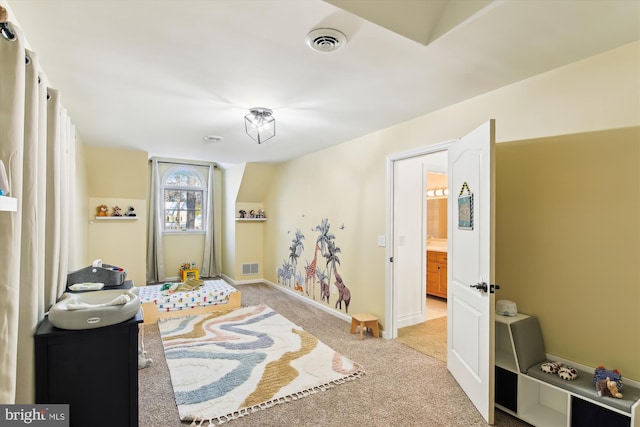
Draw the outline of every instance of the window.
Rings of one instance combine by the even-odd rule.
[[[182,232],[187,231],[204,232],[206,221],[204,208],[206,192],[206,182],[196,168],[184,165],[171,167],[164,175],[163,181],[164,221],[164,232]]]

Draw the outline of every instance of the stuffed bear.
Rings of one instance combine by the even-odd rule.
[[[108,209],[107,205],[99,205],[97,208],[97,216],[102,217],[109,216]]]
[[[607,378],[599,380],[596,383],[597,396],[601,397],[604,396],[613,397],[621,399],[624,396],[619,392],[618,387],[616,382],[607,377]]]

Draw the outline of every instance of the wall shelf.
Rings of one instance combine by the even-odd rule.
[[[263,222],[267,220],[267,218],[236,218],[236,221],[239,222]]]
[[[17,198],[10,197],[6,196],[0,196],[0,211],[17,211]]]
[[[102,217],[96,216],[95,219],[98,220],[104,221],[107,220],[117,220],[115,221],[122,220],[138,220],[139,218],[140,217],[116,216],[112,216]]]

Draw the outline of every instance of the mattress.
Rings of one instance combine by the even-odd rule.
[[[161,290],[163,284],[146,286],[140,288],[139,296],[141,303],[147,303],[151,302],[155,304],[159,311],[167,312],[224,304],[228,302],[230,294],[238,290],[223,280],[218,279],[216,280],[205,280],[202,286],[198,290],[171,293]]]

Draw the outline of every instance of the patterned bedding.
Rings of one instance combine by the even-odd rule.
[[[139,297],[142,303],[154,302],[159,310],[167,312],[189,309],[196,307],[204,307],[227,303],[230,294],[237,291],[236,289],[223,280],[219,280],[205,280],[203,285],[199,289],[192,291],[170,293],[161,290],[162,285],[155,285],[145,286],[140,288]]]

